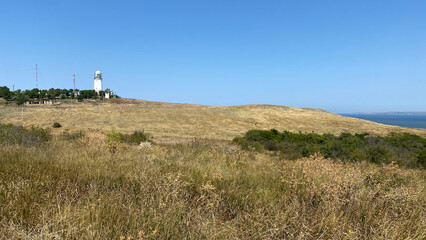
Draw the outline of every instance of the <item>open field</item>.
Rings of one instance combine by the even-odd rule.
[[[38,147],[10,146],[0,146],[0,234],[0,239],[426,239],[426,227],[426,176],[424,170],[401,169],[394,165],[378,165],[366,163],[340,163],[317,156],[290,161],[267,153],[258,153],[242,150],[226,141],[194,140],[190,143],[173,145],[155,145],[151,147],[123,146],[113,154],[106,148],[104,134],[88,131],[85,136],[74,140],[64,140],[54,139]]]
[[[124,99],[118,99],[110,102],[100,103],[69,104],[57,106],[45,105],[32,105],[24,107],[22,120],[22,108],[14,106],[0,107],[0,122],[18,124],[26,126],[35,125],[43,127],[51,127],[53,122],[60,122],[63,127],[59,131],[66,129],[70,131],[84,130],[90,128],[109,132],[113,126],[120,132],[129,133],[138,129],[143,129],[156,138],[189,138],[198,137],[216,139],[230,139],[239,136],[252,129],[263,129],[268,130],[274,128],[280,131],[286,130],[293,131],[339,134],[343,132],[360,133],[366,132],[377,135],[386,135],[392,132],[407,132],[426,137],[426,129],[414,129],[385,125],[363,120],[345,117],[318,109],[304,109],[300,108],[269,105],[252,105],[221,107],[206,106],[189,104],[177,104]]]
[[[0,106],[0,123],[11,123],[32,126],[51,127],[53,122],[59,122],[64,127],[54,130],[53,136],[45,129],[4,126],[0,136],[0,239],[401,239],[426,239],[426,170],[419,168],[408,169],[394,164],[380,165],[361,160],[357,163],[326,159],[318,154],[292,160],[274,152],[245,150],[229,140],[251,129],[272,129],[321,133],[366,132],[378,135],[386,135],[391,132],[406,132],[426,136],[426,130],[395,127],[344,117],[321,110],[263,105],[220,107],[152,102],[121,99],[117,102],[79,104],[55,106],[25,106],[22,120],[22,107]],[[132,145],[116,139],[118,132],[131,133],[138,129],[144,129],[154,137],[155,144]],[[66,130],[71,132],[83,130],[82,134],[58,134]],[[111,131],[112,126],[119,132]]]

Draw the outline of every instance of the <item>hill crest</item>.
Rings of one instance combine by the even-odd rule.
[[[328,133],[339,134],[343,132],[358,133],[367,132],[374,135],[386,135],[392,132],[407,132],[426,137],[426,129],[415,129],[381,124],[359,119],[341,116],[321,109],[292,107],[262,104],[254,104],[235,106],[212,106],[181,103],[170,103],[131,99],[114,99],[109,101],[78,104],[63,104],[59,106],[43,105],[24,106],[24,116],[23,120],[21,107],[12,106],[0,107],[0,122],[7,123],[21,124],[25,126],[36,125],[49,128],[53,122],[59,122],[64,127],[60,130],[77,131],[89,128],[96,129],[107,132],[114,128],[119,131],[128,133],[142,128],[156,138],[191,138],[196,137],[218,139],[230,139],[239,136],[252,129],[259,129],[268,130],[274,128],[280,131]]]

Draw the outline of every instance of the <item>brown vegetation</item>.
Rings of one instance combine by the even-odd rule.
[[[0,122],[49,127],[56,121],[63,126],[59,129],[51,129],[57,133],[52,139],[46,130],[35,128],[28,130],[13,126],[5,126],[0,146],[0,239],[426,239],[426,233],[426,170],[398,168],[395,164],[381,166],[363,161],[359,163],[344,163],[327,159],[319,155],[289,161],[276,153],[247,151],[227,140],[240,135],[251,129],[272,129],[321,133],[362,132],[383,135],[393,132],[409,132],[426,137],[426,130],[395,127],[339,116],[322,110],[260,105],[221,107],[163,103],[120,99],[115,102],[53,106],[25,106],[22,120],[22,108],[14,106],[0,106]],[[130,145],[147,136],[140,129],[144,129],[157,144]],[[203,141],[200,137],[216,139]]]
[[[208,239],[426,239],[426,219],[425,170],[415,170],[401,169],[394,165],[381,166],[365,163],[342,163],[329,160],[317,155],[293,161],[286,160],[266,153],[257,153],[242,150],[228,142],[196,139],[187,144],[143,146],[122,145],[113,153],[107,151],[106,136],[98,132],[92,131],[82,137],[72,140],[54,139],[39,147],[11,146],[0,146],[0,239],[121,239]]]
[[[412,129],[380,124],[342,116],[318,109],[310,109],[269,105],[253,105],[222,107],[218,107],[187,104],[177,104],[124,99],[115,99],[105,103],[65,104],[58,106],[42,105],[24,106],[24,116],[22,120],[22,108],[14,106],[0,107],[0,123],[8,123],[21,124],[25,126],[36,125],[43,127],[51,127],[54,122],[59,122],[63,127],[58,132],[65,130],[74,131],[85,130],[89,128],[98,129],[107,132],[114,126],[119,132],[130,133],[137,129],[143,129],[157,139],[164,138],[191,138],[196,137],[231,140],[235,137],[243,135],[247,131],[253,129],[261,129],[268,130],[273,128],[282,131],[328,133],[339,134],[343,132],[358,133],[366,132],[377,135],[386,135],[392,132],[407,132],[426,137],[426,129]]]

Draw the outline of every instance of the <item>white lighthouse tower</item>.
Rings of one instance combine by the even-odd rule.
[[[101,92],[102,90],[102,75],[100,71],[96,71],[94,75],[94,89],[98,94],[100,90]]]

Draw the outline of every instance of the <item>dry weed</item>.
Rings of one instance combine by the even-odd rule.
[[[335,162],[317,155],[293,161],[282,160],[272,156],[240,150],[228,143],[198,139],[184,144],[168,145],[153,145],[147,149],[131,146],[112,154],[105,148],[105,137],[95,131],[84,134],[85,138],[67,141],[55,140],[39,147],[0,146],[0,239],[121,239],[217,239],[425,239],[426,218],[425,209],[425,171],[401,169],[394,165],[380,166],[364,163],[355,164]]]

